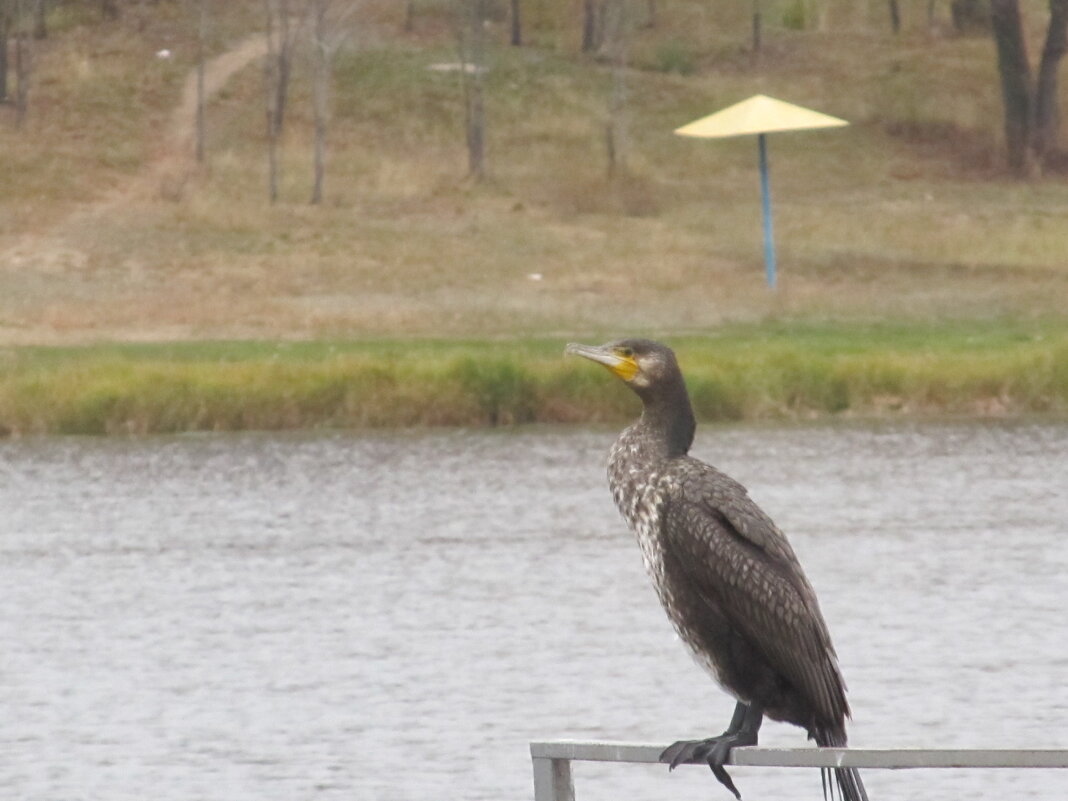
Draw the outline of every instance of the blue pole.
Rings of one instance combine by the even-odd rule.
[[[763,229],[766,275],[767,283],[770,289],[775,289],[777,277],[773,230],[773,223],[770,199],[769,174],[767,154],[766,135],[762,133],[758,135],[759,159],[763,216]]]

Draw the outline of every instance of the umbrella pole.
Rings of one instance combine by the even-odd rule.
[[[767,285],[772,289],[776,289],[777,274],[773,230],[773,224],[770,197],[769,174],[767,154],[766,135],[761,132],[758,137],[759,160],[763,217],[763,229],[766,275]]]

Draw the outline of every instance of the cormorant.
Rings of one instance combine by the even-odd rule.
[[[732,747],[754,745],[764,716],[800,726],[819,747],[847,745],[845,723],[850,714],[836,654],[814,592],[784,534],[750,498],[743,486],[718,470],[688,455],[696,424],[685,382],[672,349],[645,339],[626,339],[601,346],[569,344],[564,352],[588,358],[607,367],[640,397],[644,407],[640,419],[625,429],[612,447],[608,462],[609,485],[618,508],[639,541],[645,567],[672,624],[698,661],[738,701],[731,722],[721,735],[702,740],[677,742],[665,749],[659,759],[670,765],[706,761],[719,781],[741,799],[724,767]],[[834,768],[835,780],[845,801],[868,801],[865,789],[855,768]]]

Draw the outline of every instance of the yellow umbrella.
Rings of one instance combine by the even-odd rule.
[[[676,129],[675,134],[703,138],[724,138],[756,134],[758,138],[763,213],[766,274],[769,287],[774,288],[776,284],[776,267],[770,197],[766,140],[766,133],[847,126],[847,121],[763,95],[756,95],[748,99]]]

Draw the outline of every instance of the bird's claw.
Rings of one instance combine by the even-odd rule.
[[[732,749],[736,746],[755,744],[749,738],[726,734],[717,737],[693,741],[679,741],[666,748],[659,756],[659,761],[668,764],[671,771],[681,764],[707,763],[717,780],[727,788],[740,801],[741,796],[724,767]]]
[[[709,738],[704,740],[688,741],[679,741],[666,748],[659,757],[660,762],[669,764],[669,769],[674,770],[678,765],[702,762],[706,762],[712,753],[714,748],[721,738]]]
[[[710,763],[710,768],[717,780],[733,793],[737,801],[741,801],[741,796],[731,778],[722,766],[714,765]]]

